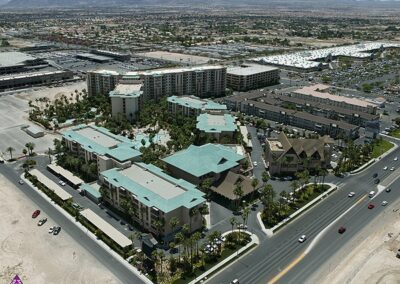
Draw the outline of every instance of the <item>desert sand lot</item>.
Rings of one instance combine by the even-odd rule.
[[[344,283],[351,284],[365,283],[366,284],[395,284],[400,283],[400,259],[395,257],[397,249],[400,249],[400,201],[385,209],[385,213],[375,220],[349,243],[347,246],[343,247],[323,269],[321,269],[311,278],[309,283],[340,284]]]
[[[35,125],[28,120],[28,114],[29,108],[28,103],[30,100],[35,101],[35,99],[42,97],[47,97],[51,100],[54,100],[63,94],[68,95],[76,90],[80,91],[87,86],[85,82],[76,82],[60,87],[49,88],[47,87],[34,88],[27,90],[22,90],[12,94],[4,94],[0,93],[0,155],[2,152],[6,159],[10,158],[6,149],[11,145],[15,150],[14,157],[22,156],[22,150],[27,142],[32,142],[36,145],[35,152],[43,152],[47,151],[49,147],[52,147],[54,138],[59,138],[59,135],[55,135],[51,133],[47,133],[44,137],[34,139],[20,128],[25,125]]]
[[[74,284],[84,283],[91,284],[109,283],[110,284],[119,283],[115,276],[110,272],[88,252],[76,242],[63,230],[56,236],[48,234],[49,227],[55,224],[43,211],[37,219],[32,219],[31,214],[36,208],[34,203],[29,200],[10,182],[0,175],[0,215],[0,283],[10,283],[13,277],[18,274],[23,282],[29,284],[57,283]],[[41,227],[37,226],[37,221],[45,216],[49,220]]]

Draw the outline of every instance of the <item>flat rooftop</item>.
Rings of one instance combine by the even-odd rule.
[[[17,65],[24,64],[25,61],[30,60],[35,60],[36,58],[28,54],[20,52],[0,52],[0,67],[7,67]]]
[[[215,70],[224,69],[227,67],[216,65],[204,65],[202,66],[198,66],[182,68],[172,68],[158,69],[143,71],[128,72],[125,74],[129,76],[136,75],[150,76],[155,75],[162,75],[172,73],[178,73],[193,72],[198,71]]]
[[[173,62],[185,64],[207,64],[210,60],[217,61],[218,61],[218,59],[207,57],[193,55],[174,52],[160,51],[150,51],[152,52],[138,53],[137,55],[144,57],[163,60]]]
[[[237,130],[237,126],[235,122],[235,118],[232,115],[228,114],[216,114],[202,113],[204,114],[200,114],[197,118],[197,121],[196,128],[207,133],[233,132]]]
[[[142,90],[143,84],[136,83],[134,84],[118,84],[113,91],[110,92],[109,96],[112,97],[127,97],[125,98],[134,97],[139,97],[143,92]]]
[[[176,179],[166,174],[159,168],[153,165],[141,163],[133,163],[130,168],[122,169],[113,169],[102,172],[101,175],[106,178],[108,182],[117,187],[127,190],[136,196],[139,201],[149,207],[155,207],[165,212],[169,212],[181,207],[192,208],[204,202],[204,193],[196,189],[194,185],[181,179]]]
[[[117,146],[121,141],[116,139],[115,137],[108,135],[94,128],[90,127],[87,127],[76,130],[75,133],[84,137],[85,137],[91,141],[103,147],[109,148]]]
[[[189,107],[194,109],[209,110],[225,110],[227,109],[226,105],[221,104],[213,102],[212,100],[204,99],[199,98],[195,96],[172,96],[167,98],[167,101],[172,103],[176,103],[182,106]]]
[[[77,56],[84,58],[90,59],[92,60],[96,60],[102,62],[104,62],[112,60],[112,58],[100,55],[96,55],[91,53],[78,53]]]
[[[230,74],[240,76],[247,76],[265,72],[275,71],[280,70],[276,67],[271,66],[254,64],[252,65],[247,65],[243,66],[231,67],[227,68],[227,74]]]
[[[105,75],[111,75],[116,76],[120,75],[120,73],[116,71],[112,70],[107,70],[101,69],[103,70],[93,70],[88,73],[91,73]]]
[[[64,201],[69,199],[73,197],[61,187],[52,180],[43,174],[43,173],[36,169],[32,169],[31,171],[30,169],[30,174],[36,176],[39,182],[41,182],[43,184],[52,191]]]
[[[67,73],[70,71],[57,70],[55,71],[49,71],[37,72],[21,73],[13,75],[8,75],[2,76],[0,77],[0,81],[16,80],[20,79],[36,77],[45,76],[55,75],[60,74]],[[72,78],[72,74],[71,72],[71,76]]]
[[[109,237],[121,247],[124,248],[129,246],[132,245],[132,241],[130,239],[120,232],[110,224],[103,219],[90,209],[85,209],[80,212],[81,215],[98,228],[105,234]]]
[[[352,105],[356,105],[364,107],[372,106],[370,107],[376,107],[376,105],[367,101],[356,98],[354,98],[343,96],[335,95],[327,92],[330,86],[322,84],[314,84],[316,85],[306,86],[304,87],[293,91],[293,93],[296,93],[311,96],[338,102],[343,102]]]

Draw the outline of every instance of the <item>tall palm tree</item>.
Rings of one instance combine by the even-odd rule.
[[[182,232],[178,232],[175,236],[175,243],[177,244],[178,252],[178,262],[180,262],[181,255],[180,246],[181,245],[182,245],[185,239],[185,237],[183,233]]]
[[[238,209],[240,205],[241,199],[242,198],[244,193],[242,187],[243,186],[239,183],[238,183],[235,188],[233,192],[236,197],[236,208]]]
[[[171,226],[171,231],[174,232],[177,227],[178,226],[180,222],[179,218],[175,217],[172,217],[169,222],[170,228]]]
[[[34,154],[33,153],[34,147],[35,149],[35,144],[33,142],[29,142],[25,144],[25,146],[28,150],[30,155]]]
[[[254,199],[254,195],[257,187],[259,183],[259,180],[256,178],[254,178],[251,183],[251,184],[253,188],[252,197],[251,196],[252,201]]]
[[[12,154],[13,150],[14,151],[16,150],[12,147],[10,146],[5,150],[10,153],[10,159],[12,160],[13,159]]]
[[[245,207],[243,210],[242,215],[241,215],[243,220],[243,224],[246,225],[247,225],[248,218],[250,211],[249,207]]]
[[[189,211],[189,222],[190,220],[189,224],[190,232],[192,232],[192,218],[199,212],[197,207],[193,207],[195,208],[191,208]]]
[[[233,232],[234,227],[237,223],[237,221],[235,217],[231,217],[230,219],[230,223],[232,228],[232,234]]]

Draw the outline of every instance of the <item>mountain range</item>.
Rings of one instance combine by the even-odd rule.
[[[139,6],[158,5],[162,6],[167,5],[182,5],[199,6],[197,7],[212,5],[241,6],[246,5],[262,5],[297,6],[308,6],[323,7],[327,6],[331,7],[340,6],[367,6],[371,5],[386,6],[400,6],[400,0],[205,0],[201,1],[197,0],[0,0],[0,5],[2,5],[6,8],[28,8],[51,7],[93,7],[126,6],[138,5]]]

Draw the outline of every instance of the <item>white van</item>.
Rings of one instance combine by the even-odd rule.
[[[375,195],[375,191],[371,191],[370,190],[369,195],[370,198],[374,196]]]

